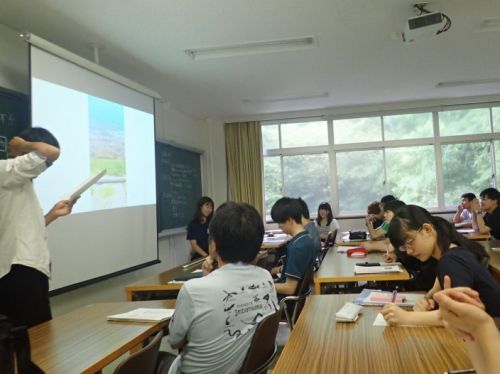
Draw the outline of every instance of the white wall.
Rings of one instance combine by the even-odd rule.
[[[2,24],[0,24],[0,54],[0,87],[2,87],[25,93],[29,93],[29,59],[28,46],[13,30]]]

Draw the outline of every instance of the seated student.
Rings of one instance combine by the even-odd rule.
[[[389,238],[382,241],[370,242],[363,242],[359,245],[370,251],[380,251],[384,252],[383,257],[386,262],[391,262],[396,261],[400,262],[411,275],[411,280],[401,283],[401,287],[408,291],[427,291],[431,290],[434,284],[437,273],[437,262],[433,257],[426,261],[422,262],[413,257],[409,256],[405,253],[394,248],[391,244]],[[399,200],[392,200],[384,204],[384,220],[390,225],[391,222],[398,209],[406,205],[405,203]]]
[[[395,259],[395,255],[389,258],[390,253],[394,252],[394,249],[391,245],[389,239],[384,239],[377,241],[368,241],[359,243],[359,246],[363,247],[370,252],[378,251],[382,252],[386,252],[385,260],[391,261]],[[384,221],[388,229],[396,211],[401,207],[406,205],[405,203],[399,200],[391,200],[384,205],[383,215]]]
[[[214,203],[211,198],[204,196],[197,202],[196,212],[194,218],[189,224],[187,230],[187,240],[189,241],[191,248],[191,261],[199,258],[208,256],[208,238],[209,234],[208,231],[209,225],[213,215],[214,207]]]
[[[301,205],[297,199],[287,197],[283,197],[274,204],[271,210],[271,216],[274,221],[278,223],[280,228],[287,234],[292,236],[292,239],[288,242],[286,255],[283,260],[283,265],[272,269],[271,273],[274,275],[281,274],[274,284],[279,295],[294,295],[300,280],[303,278],[306,271],[312,268],[316,255],[314,244],[308,232],[302,224],[302,210]]]
[[[188,280],[182,287],[177,298],[175,313],[169,325],[168,343],[175,349],[182,348],[182,352],[177,357],[170,368],[169,373],[207,373],[211,372],[226,373],[237,373],[240,369],[250,345],[257,323],[266,316],[276,311],[278,307],[275,287],[269,272],[259,267],[250,264],[259,252],[264,233],[263,221],[256,209],[247,204],[228,203],[217,211],[210,224],[210,254],[217,260],[218,268],[201,279]]]
[[[453,222],[456,223],[472,224],[473,215],[472,210],[472,202],[476,199],[476,195],[472,193],[465,193],[461,195],[461,204],[458,205],[457,210],[453,218]]]
[[[440,288],[442,289],[445,275],[450,276],[453,281],[453,287],[469,287],[477,291],[487,313],[495,317],[500,316],[500,286],[491,275],[485,263],[488,258],[486,251],[480,244],[469,240],[457,233],[453,225],[441,217],[433,216],[423,208],[415,205],[407,205],[399,209],[392,221],[388,234],[392,245],[423,262],[432,257],[438,260],[438,279]],[[387,322],[392,325],[408,324],[425,325],[441,325],[437,311],[417,312],[407,312],[393,304],[389,304],[382,309],[382,313]]]
[[[389,224],[385,221],[377,228],[374,227],[374,223],[368,215],[365,220],[365,223],[370,235],[371,240],[375,240],[385,238],[389,227]],[[393,195],[386,195],[381,199],[380,206],[382,212],[383,212],[385,204],[390,201],[397,200]]]
[[[372,222],[372,225],[375,230],[383,224],[383,212],[380,207],[380,203],[379,201],[375,201],[371,203],[370,203],[367,208],[367,214],[366,219]]]
[[[439,317],[443,322],[445,327],[456,333],[456,335],[464,340],[468,351],[469,356],[477,373],[482,374],[496,374],[500,365],[500,334],[492,318],[483,310],[483,306],[477,302],[478,293],[468,288],[458,287],[460,288],[450,288],[440,291],[434,295],[434,299],[439,305]]]
[[[340,227],[336,219],[333,218],[333,214],[332,209],[329,203],[323,202],[318,206],[318,210],[317,217],[315,221],[316,227],[319,233],[320,237],[322,241],[326,240],[329,233],[335,230],[339,230]]]
[[[309,233],[314,244],[317,256],[321,250],[321,240],[319,231],[314,222],[310,220],[310,215],[308,207],[306,203],[303,199],[299,198],[297,199],[301,205],[302,215],[301,222],[304,227]]]
[[[478,199],[474,199],[471,205],[473,214],[472,226],[482,234],[491,234],[495,239],[500,239],[500,210],[499,206],[500,198],[500,192],[495,188],[487,188],[480,193],[480,197],[481,201],[479,206]],[[483,217],[482,212],[486,212]]]

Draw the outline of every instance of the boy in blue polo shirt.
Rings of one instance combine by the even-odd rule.
[[[287,243],[287,250],[283,265],[272,270],[272,274],[276,274],[281,273],[275,284],[277,294],[286,296],[295,294],[299,281],[303,278],[306,271],[313,267],[315,256],[315,250],[313,241],[308,233],[302,224],[302,208],[300,202],[296,199],[287,197],[283,197],[274,204],[271,210],[271,216],[274,222],[278,223],[279,227],[287,234],[294,237]]]

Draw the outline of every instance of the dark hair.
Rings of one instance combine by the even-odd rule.
[[[331,223],[333,219],[333,214],[331,206],[328,202],[322,202],[324,203],[320,203],[318,207],[318,211],[316,220],[319,226],[321,223],[320,210],[323,209],[327,211],[327,225],[328,227]]]
[[[386,195],[382,197],[380,201],[381,204],[385,204],[385,203],[393,200],[397,200],[397,198],[395,196],[391,195]]]
[[[28,142],[40,142],[48,144],[60,149],[59,143],[53,134],[46,129],[41,127],[33,127],[26,129],[21,132],[17,136]]]
[[[212,205],[212,213],[207,217],[206,218],[206,223],[210,222],[213,216],[214,207],[214,203],[212,199],[210,197],[204,196],[198,200],[196,207],[196,210],[195,214],[194,219],[201,223],[204,216],[203,215],[201,209],[204,204],[209,203]]]
[[[424,223],[431,224],[434,228],[437,234],[437,245],[443,253],[449,250],[450,245],[454,244],[471,251],[480,263],[485,258],[489,257],[483,246],[473,241],[467,239],[456,231],[455,226],[443,218],[437,216],[433,216],[426,210],[420,206],[412,205],[407,205],[399,208],[391,222],[388,232],[389,239],[394,248],[398,249],[403,246],[407,238],[407,232],[411,230],[419,231]]]
[[[255,259],[259,251],[262,244],[264,233],[264,227],[262,218],[255,208],[248,204],[242,203],[227,202],[219,207],[211,222],[209,227],[210,239],[215,242],[217,252],[223,261],[229,263],[234,263],[239,262],[248,263]]]
[[[271,210],[271,216],[274,222],[279,223],[283,223],[289,219],[293,219],[299,225],[302,221],[301,219],[303,214],[302,209],[300,202],[296,199],[288,197],[283,197],[276,201]]]
[[[474,193],[468,192],[470,193],[465,193],[461,195],[461,198],[464,198],[468,200],[468,201],[472,201],[472,200],[476,199],[476,195]]]
[[[500,203],[500,192],[495,188],[489,187],[491,188],[487,188],[482,191],[481,190],[480,197],[483,198],[488,198],[492,200],[496,200],[499,205]]]
[[[380,203],[379,201],[375,201],[371,203],[370,203],[367,208],[367,214],[372,214],[376,215],[380,214],[381,210],[380,207]]]
[[[384,211],[391,211],[395,214],[399,208],[406,205],[403,201],[399,200],[393,200],[386,202],[384,205]]]
[[[297,199],[300,204],[302,212],[302,216],[307,219],[310,219],[310,214],[309,209],[306,202],[301,198],[300,197]]]

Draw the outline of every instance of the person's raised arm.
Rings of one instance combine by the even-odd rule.
[[[54,162],[58,158],[60,154],[60,150],[56,147],[42,142],[32,142],[26,141],[19,137],[13,137],[9,143],[9,152],[18,155],[25,154],[30,152],[35,151],[41,154],[49,162]]]
[[[461,215],[463,211],[463,208],[461,204],[460,203],[457,207],[457,210],[453,218],[453,222],[456,223],[461,223],[462,221],[462,217]]]
[[[480,233],[483,234],[489,234],[491,230],[485,223],[484,220],[480,207],[478,199],[477,198],[472,200],[471,205],[473,219],[472,220],[472,227]]]
[[[46,226],[58,218],[63,216],[68,215],[71,213],[73,205],[75,204],[76,200],[72,201],[67,200],[64,200],[57,202],[50,211],[46,214],[45,215],[45,224]]]

